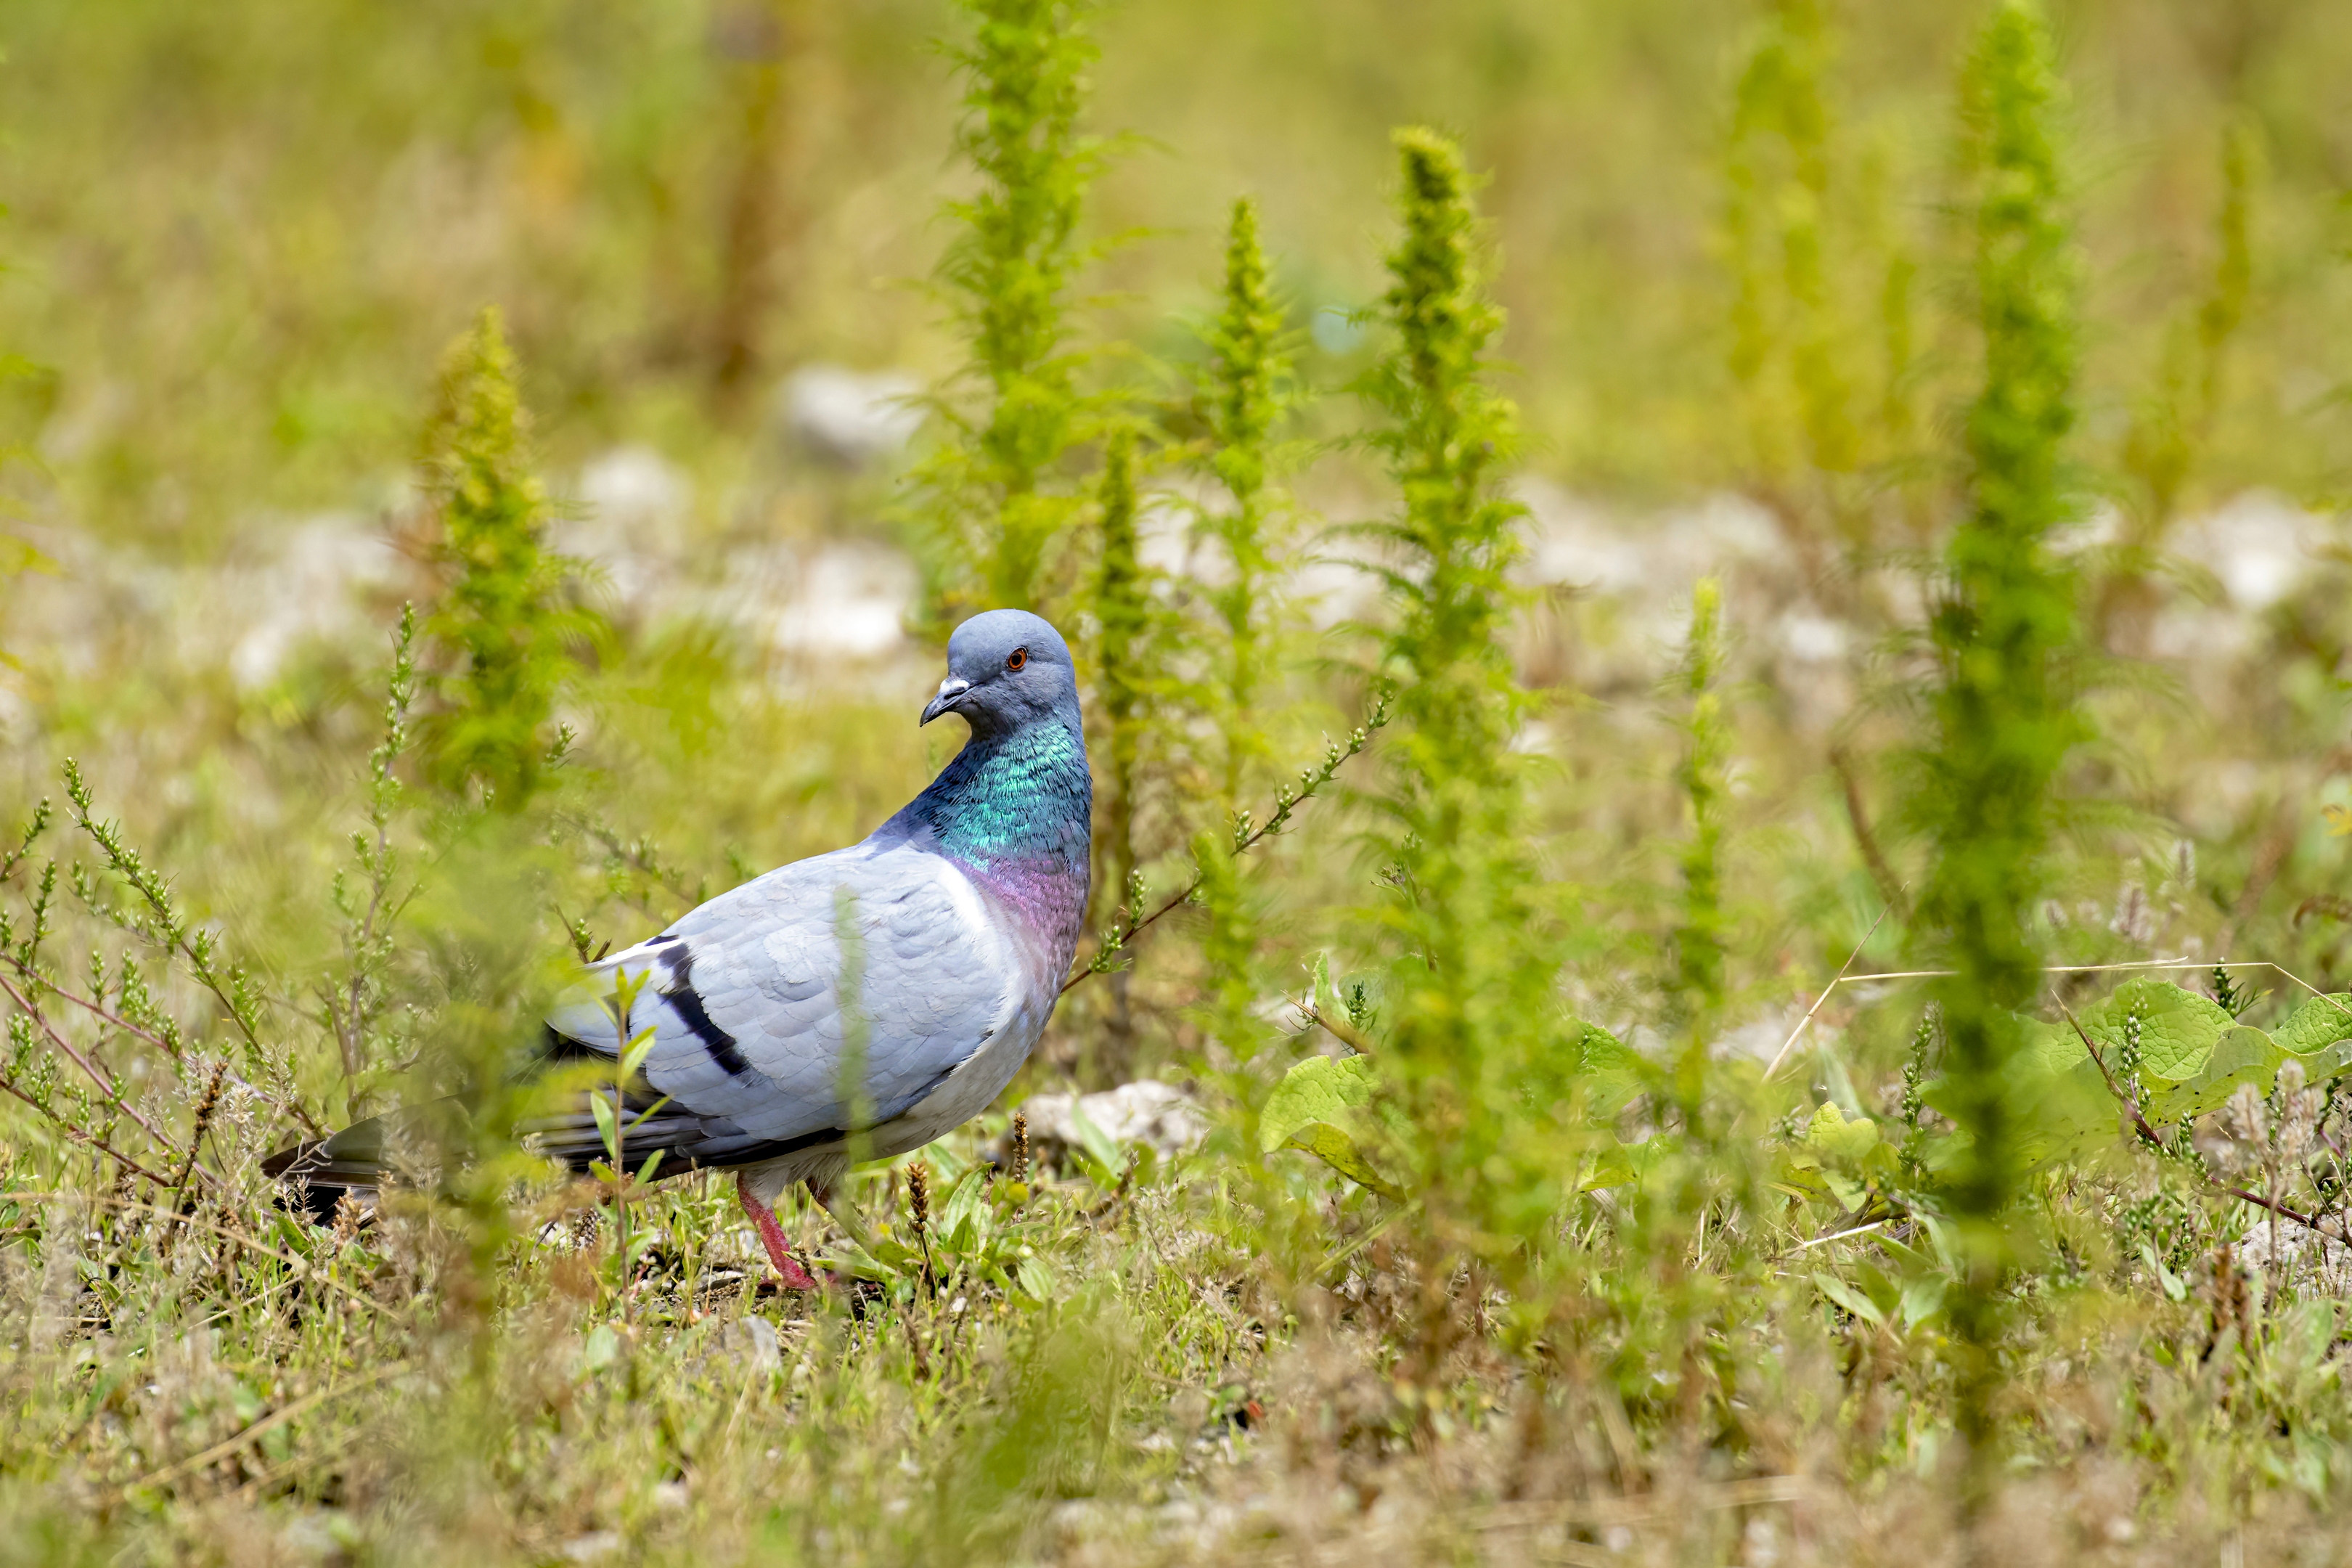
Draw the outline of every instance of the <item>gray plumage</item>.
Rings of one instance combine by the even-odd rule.
[[[658,1148],[668,1173],[702,1166],[741,1170],[747,1194],[768,1205],[795,1179],[827,1188],[858,1143],[877,1159],[919,1147],[984,1110],[1005,1087],[1045,1027],[1076,951],[1086,890],[1090,789],[1070,653],[1050,624],[1026,612],[995,610],[964,622],[950,641],[949,673],[921,721],[957,710],[971,724],[971,739],[930,787],[858,845],[780,868],[702,904],[651,939],[599,962],[547,1020],[551,1057],[616,1058],[622,1033],[613,1011],[619,974],[640,980],[628,1031],[651,1031],[653,1043],[624,1112],[625,1160],[633,1167]],[[330,1208],[341,1188],[370,1186],[383,1163],[383,1126],[373,1121],[272,1158],[272,1173],[310,1181],[313,1210]],[[534,1148],[577,1169],[605,1156],[602,1137],[584,1103],[522,1126]]]

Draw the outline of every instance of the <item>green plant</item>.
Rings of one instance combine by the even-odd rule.
[[[2077,640],[2073,574],[2053,552],[2053,534],[2076,514],[2063,447],[2074,423],[2076,268],[2056,141],[2057,88],[2045,26],[2031,5],[2004,0],[1987,25],[1969,61],[1962,89],[1975,157],[1975,283],[1984,355],[1982,387],[1967,413],[1968,511],[1946,545],[1931,626],[1938,675],[1920,797],[1933,855],[1913,928],[1919,951],[1956,973],[1937,986],[1952,1114],[1969,1137],[1948,1182],[1948,1208],[1962,1241],[1962,1293],[1953,1313],[1964,1346],[1962,1430],[1979,1451],[1992,1444],[1989,1410],[2003,1283],[2010,1268],[2030,1255],[2011,1214],[2021,1173],[2010,1079],[2020,1041],[2012,1016],[2042,989],[2035,907],[2047,886],[2059,769],[2085,731],[2071,689]]]
[[[1486,292],[1470,182],[1454,144],[1425,129],[1399,132],[1401,236],[1387,258],[1389,282],[1378,312],[1391,346],[1359,390],[1384,422],[1365,439],[1385,459],[1401,498],[1393,518],[1366,530],[1392,553],[1383,572],[1393,616],[1380,649],[1379,677],[1395,684],[1381,807],[1389,825],[1381,843],[1390,901],[1378,915],[1398,949],[1382,1003],[1381,1061],[1411,1117],[1412,1186],[1439,1225],[1424,1268],[1442,1276],[1464,1252],[1513,1271],[1537,1265],[1514,1239],[1544,1228],[1535,1215],[1557,1200],[1574,1142],[1551,1122],[1564,1106],[1561,1078],[1574,1069],[1551,1045],[1562,1021],[1551,998],[1550,963],[1520,823],[1526,799],[1510,745],[1527,700],[1515,681],[1505,635],[1520,512],[1497,484],[1513,442],[1513,406],[1488,384],[1490,347],[1503,318]],[[1444,1343],[1434,1317],[1425,1324],[1420,1354],[1425,1373]]]
[[[1204,529],[1223,545],[1228,578],[1206,595],[1222,631],[1220,731],[1221,805],[1228,817],[1242,808],[1244,777],[1267,756],[1265,727],[1255,712],[1282,631],[1282,560],[1288,543],[1286,499],[1272,487],[1280,457],[1276,433],[1296,402],[1283,311],[1274,294],[1254,203],[1240,199],[1233,206],[1227,239],[1221,310],[1206,335],[1212,359],[1205,395],[1209,441],[1207,465],[1230,502],[1204,511]]]
[[[1108,438],[1098,488],[1097,565],[1089,597],[1097,629],[1092,674],[1100,731],[1097,743],[1104,785],[1095,826],[1096,906],[1123,897],[1126,921],[1132,922],[1141,917],[1137,824],[1138,795],[1142,783],[1142,745],[1148,722],[1145,696],[1160,686],[1151,667],[1169,652],[1156,632],[1152,581],[1138,552],[1135,432],[1122,425]],[[1123,1066],[1131,1059],[1133,1031],[1127,970],[1111,971],[1107,1048],[1111,1061]]]
[[[1686,1124],[1696,1126],[1703,1099],[1706,1043],[1726,1003],[1725,940],[1727,920],[1723,905],[1721,861],[1730,737],[1720,685],[1724,656],[1720,588],[1712,578],[1694,589],[1691,623],[1682,666],[1673,682],[1688,705],[1676,721],[1685,737],[1685,752],[1676,775],[1686,804],[1688,836],[1681,851],[1682,900],[1674,940],[1675,982],[1688,1036],[1676,1071],[1677,1093]]]
[[[1818,0],[1779,0],[1738,84],[1730,140],[1727,224],[1735,273],[1731,367],[1746,395],[1748,421],[1758,463],[1769,475],[1787,473],[1801,460],[1819,471],[1852,469],[1858,455],[1832,267],[1832,116],[1823,83],[1832,51],[1827,10]]]
[[[597,635],[602,623],[568,592],[574,565],[545,546],[546,500],[527,462],[528,418],[519,397],[516,364],[497,310],[485,309],[472,331],[449,349],[443,366],[439,406],[425,431],[424,469],[441,530],[436,549],[446,584],[424,623],[438,664],[430,682],[439,701],[423,721],[433,776],[452,794],[475,795],[499,812],[520,814],[544,785],[549,768],[569,745],[570,734],[557,724],[556,705],[573,678],[571,646]]]
[[[1086,503],[1062,469],[1067,455],[1092,434],[1078,379],[1085,357],[1071,345],[1068,289],[1084,257],[1075,239],[1087,190],[1100,166],[1101,148],[1077,128],[1093,55],[1087,0],[962,0],[971,37],[951,55],[965,84],[957,146],[982,181],[979,195],[947,208],[959,226],[937,274],[970,355],[939,405],[952,431],[916,474],[919,490],[937,510],[944,557],[932,561],[939,610],[950,616],[986,607],[1048,608],[1065,585],[1060,547]]]
[[[319,983],[318,994],[337,1045],[343,1082],[347,1121],[365,1115],[368,1091],[361,1080],[372,1064],[371,1036],[391,1000],[386,973],[395,956],[394,928],[415,887],[413,879],[403,887],[403,855],[394,841],[394,826],[404,791],[395,769],[408,749],[418,677],[414,656],[416,625],[413,605],[404,605],[394,640],[380,741],[367,758],[365,828],[352,833],[351,858],[362,885],[355,887],[345,872],[338,869],[330,885],[330,900],[345,922],[341,944],[342,973]]]

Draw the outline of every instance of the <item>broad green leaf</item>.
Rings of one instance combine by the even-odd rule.
[[[1313,1154],[1345,1176],[1392,1200],[1402,1199],[1402,1191],[1378,1173],[1358,1146],[1366,1133],[1361,1110],[1370,1104],[1374,1080],[1371,1060],[1362,1055],[1340,1059],[1317,1056],[1306,1058],[1290,1069],[1270,1096],[1260,1116],[1260,1144],[1265,1152],[1290,1145]]]
[[[2329,996],[2311,996],[2271,1034],[2271,1037],[2283,1052],[2298,1056],[2310,1056],[2336,1042],[2352,1038],[2352,994],[2339,994]]]
[[[1806,1145],[1825,1157],[1858,1165],[1881,1141],[1875,1122],[1865,1117],[1848,1121],[1835,1102],[1825,1102],[1817,1109],[1808,1126]]]
[[[1351,1113],[1369,1104],[1375,1081],[1370,1058],[1361,1056],[1336,1058],[1318,1055],[1307,1058],[1290,1069],[1271,1093],[1260,1115],[1260,1147],[1268,1152],[1289,1142],[1297,1131],[1316,1122],[1345,1127],[1356,1121]]]
[[[618,1059],[616,1078],[624,1083],[634,1082],[638,1077],[656,1043],[656,1030],[649,1026],[637,1032]]]
[[[1308,1152],[1348,1178],[1392,1201],[1403,1202],[1404,1193],[1393,1184],[1383,1178],[1361,1153],[1349,1133],[1330,1124],[1318,1122],[1297,1131],[1293,1136],[1289,1145]]]
[[[1864,1290],[1883,1311],[1889,1311],[1899,1302],[1902,1288],[1900,1284],[1866,1258],[1855,1259],[1853,1267]]]
[[[593,1116],[598,1127],[605,1148],[609,1150],[615,1148],[618,1130],[614,1111],[609,1097],[600,1093],[592,1093],[589,1098]]]
[[[1081,1104],[1074,1101],[1072,1109],[1073,1121],[1086,1152],[1110,1180],[1115,1181],[1122,1163],[1117,1144],[1086,1115]]]
[[[2352,1038],[2336,1042],[2301,1058],[2309,1082],[2321,1082],[2341,1075],[2352,1068]]]
[[[1940,1314],[1944,1307],[1948,1280],[1938,1276],[1914,1279],[1902,1289],[1898,1311],[1899,1321],[1907,1331]]]
[[[1014,1276],[1022,1291],[1034,1300],[1043,1303],[1054,1300],[1062,1293],[1053,1271],[1042,1258],[1034,1257],[1020,1260]]]
[[[872,1256],[878,1261],[891,1268],[904,1271],[918,1266],[922,1262],[922,1254],[890,1237],[877,1237]]]
[[[2036,1019],[2021,1019],[2022,1036],[2014,1059],[2019,1071],[2038,1076],[2054,1076],[2069,1071],[2088,1058],[2088,1052],[2075,1028],[2063,1021],[2053,1024]]]
[[[1588,1113],[1599,1121],[1610,1121],[1643,1091],[1648,1068],[1639,1056],[1599,1026],[1571,1020],[1570,1026],[1578,1032],[1579,1074],[1586,1089]]]
[[[1812,1274],[1813,1281],[1823,1295],[1853,1315],[1876,1326],[1884,1327],[1887,1320],[1883,1310],[1865,1295],[1826,1273],[1817,1271]]]
[[[2084,1055],[2070,1069],[2053,1076],[2018,1079],[2006,1097],[2014,1119],[2018,1152],[2030,1168],[2039,1168],[2112,1144],[2118,1137],[2120,1107],[2097,1064]]]
[[[942,1205],[937,1229],[960,1253],[969,1247],[971,1239],[961,1233],[969,1224],[976,1224],[976,1216],[981,1213],[984,1167],[974,1164],[958,1182]]]
[[[2285,1057],[2269,1037],[2252,1027],[2235,1026],[2223,1033],[2217,1041],[2203,1069],[2191,1079],[2154,1099],[2147,1112],[2151,1123],[2167,1124],[2209,1113],[2223,1105],[2241,1084],[2250,1084],[2267,1094]]]
[[[2230,1014],[2210,998],[2165,981],[2142,977],[2126,982],[2103,1001],[2079,1014],[2081,1024],[2113,1065],[2113,1051],[2124,1045],[2126,1018],[2137,1010],[2139,1020],[2140,1059],[2144,1078],[2179,1083],[2195,1078],[2206,1066],[2215,1042],[2236,1025]]]

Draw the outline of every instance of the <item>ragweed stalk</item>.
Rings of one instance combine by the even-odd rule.
[[[2005,0],[1986,28],[1967,68],[1963,97],[1977,154],[1975,279],[1985,359],[1983,386],[1968,412],[1969,512],[1948,541],[1931,628],[1939,673],[1926,763],[1932,862],[1919,903],[1918,944],[1955,976],[1937,985],[1953,1114],[1969,1138],[1948,1188],[1964,1251],[1964,1288],[1954,1316],[1964,1347],[1961,1419],[1977,1452],[1985,1447],[2000,1289],[2020,1249],[2004,1220],[2018,1190],[2020,1157],[2008,1097],[2011,1060],[2020,1043],[2014,1018],[2042,984],[2032,916],[2045,884],[2057,770],[2084,728],[2072,703],[2067,671],[2077,641],[2074,578],[2051,552],[2052,536],[2075,513],[2063,451],[2074,420],[2076,268],[2053,130],[2058,89],[2043,22],[2029,4]]]
[[[1729,736],[1719,684],[1723,659],[1720,589],[1714,579],[1705,579],[1694,590],[1692,623],[1684,662],[1674,681],[1689,706],[1678,723],[1685,736],[1685,754],[1676,771],[1689,815],[1689,836],[1681,850],[1682,903],[1674,942],[1675,979],[1689,1032],[1677,1069],[1677,1093],[1688,1125],[1696,1125],[1701,1101],[1707,1032],[1720,1017],[1726,998],[1725,955],[1726,916],[1722,906],[1720,866]]]
[[[423,467],[442,529],[436,552],[447,574],[446,586],[424,624],[443,665],[434,682],[442,701],[422,726],[431,743],[431,772],[452,793],[476,792],[499,812],[520,813],[544,785],[550,766],[570,742],[554,720],[556,702],[573,677],[566,643],[595,635],[602,623],[567,595],[572,563],[546,545],[547,505],[542,486],[528,467],[528,417],[518,395],[516,364],[496,309],[485,309],[472,331],[453,345],[443,365],[440,405],[426,431]]]
[[[1444,1271],[1467,1251],[1516,1269],[1534,1260],[1498,1238],[1539,1231],[1535,1211],[1559,1200],[1560,1139],[1547,1112],[1567,1098],[1561,1084],[1538,1085],[1570,1057],[1545,1034],[1555,1021],[1549,965],[1531,935],[1537,921],[1523,825],[1524,796],[1509,746],[1525,700],[1505,646],[1519,509],[1500,493],[1501,468],[1514,442],[1515,410],[1487,384],[1487,355],[1503,319],[1484,290],[1470,184],[1454,145],[1427,130],[1400,132],[1402,236],[1388,257],[1390,285],[1378,311],[1393,345],[1360,390],[1387,423],[1370,437],[1402,494],[1399,512],[1369,531],[1387,547],[1393,625],[1381,646],[1381,672],[1396,685],[1385,797],[1392,901],[1383,918],[1402,950],[1390,983],[1388,1051],[1414,1121],[1415,1157],[1444,1252],[1423,1267]]]
[[[980,194],[947,208],[961,226],[937,274],[970,353],[955,381],[971,389],[977,406],[946,406],[955,436],[920,468],[917,482],[938,501],[945,559],[932,561],[935,598],[950,614],[988,607],[1041,608],[1052,596],[1059,547],[1085,505],[1084,493],[1058,475],[1066,453],[1089,435],[1077,374],[1083,357],[1069,346],[1068,289],[1083,258],[1074,240],[1087,190],[1101,163],[1098,144],[1076,128],[1095,47],[1085,27],[1092,8],[1087,0],[960,0],[972,28],[970,41],[952,55],[965,83],[957,146],[981,177]]]
[[[1256,710],[1278,636],[1282,500],[1271,489],[1275,431],[1288,405],[1290,367],[1284,343],[1284,315],[1273,294],[1254,203],[1235,201],[1227,238],[1223,307],[1207,336],[1212,358],[1207,400],[1211,443],[1208,464],[1229,500],[1204,515],[1204,527],[1223,547],[1229,577],[1207,595],[1222,632],[1217,717],[1220,827],[1202,830],[1194,847],[1209,921],[1202,946],[1212,989],[1209,1023],[1216,1037],[1238,1061],[1253,1057],[1263,1026],[1254,1016],[1256,916],[1251,889],[1235,863],[1232,840],[1247,818],[1242,795],[1251,772],[1268,759],[1267,738]]]

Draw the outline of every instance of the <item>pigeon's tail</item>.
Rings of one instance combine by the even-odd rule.
[[[656,1179],[699,1168],[733,1168],[842,1142],[847,1135],[831,1127],[795,1138],[777,1139],[746,1132],[729,1119],[690,1112],[667,1099],[635,1089],[623,1096],[616,1122],[621,1142],[621,1163],[635,1172],[656,1152],[662,1155]],[[604,1129],[583,1095],[573,1110],[518,1121],[515,1130],[533,1152],[578,1173],[610,1159]]]
[[[433,1108],[419,1107],[360,1121],[327,1138],[289,1146],[262,1162],[263,1173],[285,1184],[315,1224],[330,1225],[346,1194],[372,1211],[378,1189],[395,1160],[394,1143],[431,1138]],[[618,1120],[623,1164],[635,1172],[656,1152],[664,1156],[656,1168],[656,1181],[699,1168],[735,1168],[840,1143],[846,1134],[830,1128],[791,1139],[775,1139],[745,1132],[727,1119],[698,1115],[643,1091],[630,1091],[622,1100]],[[524,1119],[512,1128],[527,1150],[578,1173],[611,1158],[603,1127],[583,1094],[564,1111]]]
[[[262,1173],[296,1190],[302,1206],[315,1224],[331,1224],[345,1194],[371,1210],[385,1168],[386,1118],[373,1116],[323,1139],[299,1143],[269,1156],[262,1163]]]

